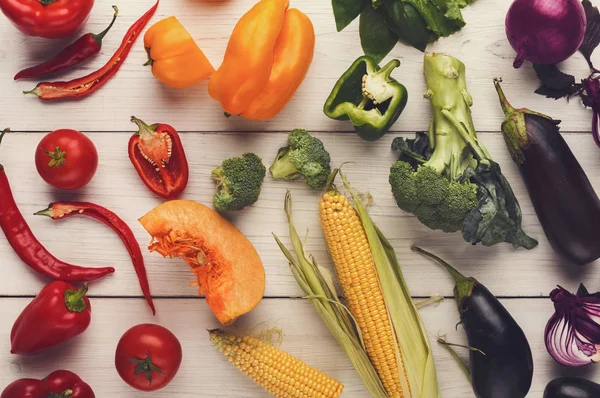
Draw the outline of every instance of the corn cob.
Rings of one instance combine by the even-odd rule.
[[[257,338],[249,336],[238,337],[228,334],[221,330],[211,330],[209,333],[211,341],[226,358],[258,385],[276,397],[287,398],[336,398],[340,396],[344,386],[336,380],[329,377],[324,373],[308,365],[291,355]]]
[[[320,201],[319,208],[322,227],[338,278],[351,313],[355,319],[362,335],[366,351],[382,382],[388,396],[395,398],[410,397],[411,393],[401,355],[397,349],[394,334],[381,287],[378,280],[377,271],[364,227],[356,211],[346,196],[334,191],[323,193]]]

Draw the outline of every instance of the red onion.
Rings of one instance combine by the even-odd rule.
[[[555,307],[555,313],[550,319],[545,330],[545,341],[548,352],[556,361],[565,366],[580,366],[599,361],[600,357],[600,301],[600,293],[589,294],[582,284],[575,296],[560,286],[552,291],[550,295]]]
[[[510,44],[517,53],[513,66],[518,69],[526,59],[535,64],[557,64],[567,59],[577,51],[583,40],[586,26],[586,17],[584,9],[579,0],[515,0],[508,11],[505,22],[506,32]]]

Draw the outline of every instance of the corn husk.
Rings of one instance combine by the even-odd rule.
[[[304,245],[293,224],[292,205],[291,193],[287,191],[285,199],[285,210],[289,224],[290,238],[296,257],[286,248],[278,237],[274,236],[281,250],[288,260],[293,274],[297,282],[332,334],[347,355],[372,397],[377,398],[387,398],[386,394],[380,379],[369,359],[362,343],[359,333],[354,326],[354,323],[348,310],[339,299],[331,273],[325,268],[318,265],[314,259],[307,256]]]
[[[400,356],[404,365],[412,397],[417,398],[441,398],[434,361],[428,336],[419,313],[412,299],[398,262],[394,249],[383,234],[372,221],[366,208],[356,193],[349,184],[345,176],[340,173],[345,187],[354,200],[354,206],[361,220],[369,242],[386,305],[393,327]]]
[[[394,332],[400,376],[406,398],[441,398],[434,361],[428,337],[421,318],[409,292],[393,248],[387,239],[372,221],[365,206],[349,184],[344,175],[341,175],[345,187],[352,197],[357,212],[365,230],[377,271],[379,281]],[[294,257],[276,236],[277,242],[290,263],[292,271],[298,283],[340,345],[349,357],[372,397],[387,397],[381,381],[370,361],[360,338],[360,333],[350,313],[338,297],[331,273],[306,255],[304,245],[293,225],[291,196],[288,190],[285,202],[285,209],[290,227],[290,238],[297,257]],[[426,302],[436,302],[438,298],[432,298]],[[338,171],[333,171],[331,181]]]

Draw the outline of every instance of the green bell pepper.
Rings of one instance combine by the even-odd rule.
[[[356,60],[348,70],[343,74],[334,87],[324,106],[324,112],[328,117],[338,120],[350,120],[353,124],[358,135],[366,141],[374,141],[382,137],[396,121],[406,106],[408,95],[405,86],[390,77],[391,72],[401,64],[396,58],[382,68],[370,57],[362,56]]]

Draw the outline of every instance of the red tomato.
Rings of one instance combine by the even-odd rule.
[[[38,145],[35,155],[36,166],[39,174],[47,183],[57,188],[65,190],[72,190],[80,188],[89,183],[96,171],[98,164],[98,155],[95,146],[88,137],[76,130],[60,129],[50,133],[43,138]]]
[[[154,391],[164,387],[174,378],[180,366],[182,359],[182,349],[180,343],[174,334],[164,327],[153,324],[140,324],[129,329],[121,338],[117,346],[115,357],[115,366],[122,379],[131,386],[141,391]]]

